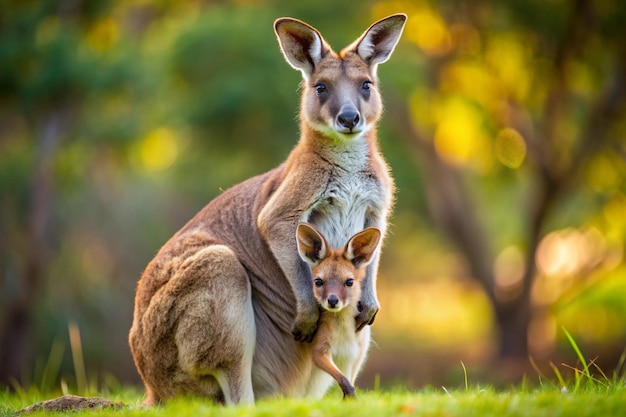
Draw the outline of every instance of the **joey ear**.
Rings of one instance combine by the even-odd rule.
[[[288,63],[294,68],[301,71],[305,80],[309,79],[315,67],[330,50],[330,48],[316,29],[305,23],[299,20],[291,18],[279,18],[274,23],[274,27],[281,50]]]
[[[327,256],[328,250],[328,245],[323,235],[312,226],[305,223],[299,223],[297,227],[296,236],[298,252],[301,258],[310,265],[316,265]]]
[[[346,258],[351,261],[356,268],[364,267],[370,263],[381,239],[381,231],[376,228],[368,228],[354,235],[348,242],[344,253]]]
[[[394,14],[373,24],[364,32],[362,36],[346,49],[354,51],[371,67],[374,75],[376,72],[377,65],[388,60],[396,46],[401,36],[407,17],[405,14]]]

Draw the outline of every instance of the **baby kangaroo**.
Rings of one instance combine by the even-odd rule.
[[[368,228],[352,236],[342,249],[331,248],[322,234],[310,224],[300,223],[297,228],[297,244],[300,257],[311,266],[313,291],[315,298],[323,310],[318,325],[318,330],[313,341],[312,358],[315,365],[333,377],[342,389],[345,398],[355,396],[354,382],[365,359],[371,338],[369,325],[357,333],[354,317],[358,315],[357,306],[361,296],[361,285],[366,273],[366,267],[371,261],[380,241],[381,233],[378,228]]]

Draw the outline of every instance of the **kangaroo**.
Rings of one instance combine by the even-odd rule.
[[[313,293],[310,268],[298,255],[295,231],[300,222],[310,223],[323,233],[331,246],[338,247],[359,230],[376,226],[384,236],[393,201],[394,185],[388,167],[378,149],[376,127],[382,112],[382,103],[378,89],[377,66],[389,58],[401,35],[407,16],[398,13],[374,23],[355,42],[338,53],[334,52],[316,29],[296,19],[282,18],[275,21],[274,27],[282,53],[290,65],[302,73],[300,117],[300,139],[284,163],[269,171],[231,187],[210,202],[167,242],[147,266],[137,284],[133,322],[128,338],[135,364],[146,388],[145,405],[152,405],[178,395],[204,396],[226,404],[252,403],[259,398],[278,395],[299,397],[320,394],[309,386],[311,371],[311,341],[317,329],[320,311]],[[375,253],[365,273],[354,326],[358,331],[372,323],[379,308],[375,287],[379,253]]]
[[[366,272],[365,267],[370,263],[379,243],[381,234],[377,228],[369,228],[352,236],[342,249],[330,248],[324,236],[312,226],[302,223],[297,228],[298,251],[302,259],[310,265],[313,278],[312,284],[314,296],[323,310],[318,325],[318,330],[313,340],[312,358],[315,365],[335,379],[341,388],[345,398],[356,397],[354,382],[364,362],[370,342],[371,335],[368,327],[356,333],[354,317],[358,314],[357,306],[361,293],[361,284]],[[318,382],[312,378],[310,383],[325,383],[321,378],[317,378]]]

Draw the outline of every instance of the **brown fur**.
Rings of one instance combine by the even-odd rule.
[[[312,360],[316,366],[334,378],[341,388],[345,398],[355,396],[354,382],[365,360],[371,337],[369,328],[356,333],[353,317],[358,313],[357,304],[361,295],[361,284],[366,272],[365,268],[369,263],[378,247],[381,235],[378,229],[370,228],[354,235],[342,249],[334,249],[329,246],[324,236],[311,225],[299,224],[297,231],[298,250],[303,260],[311,265],[313,280],[313,290],[316,300],[324,310],[321,315],[317,332],[313,341]],[[345,371],[340,370],[336,360]]]
[[[205,396],[227,403],[253,402],[255,398],[274,395],[303,396],[311,393],[307,389],[311,375],[311,345],[301,341],[311,341],[317,328],[319,309],[310,285],[311,269],[298,255],[294,233],[299,222],[313,223],[336,247],[361,228],[375,226],[384,232],[392,204],[394,187],[386,165],[378,150],[376,128],[382,106],[376,83],[376,66],[387,59],[399,38],[406,16],[395,15],[374,24],[352,45],[339,54],[334,53],[315,29],[297,20],[285,18],[276,21],[275,27],[282,50],[289,63],[303,73],[300,140],[285,162],[277,168],[233,186],[208,204],[164,245],[145,270],[137,286],[134,317],[129,340],[135,363],[148,391],[145,403],[150,405],[177,395],[190,394]],[[356,326],[360,328],[372,322],[378,309],[375,285],[378,254],[367,268]],[[326,83],[328,94],[318,95],[319,83]],[[363,89],[364,81],[371,81],[371,89]],[[342,115],[354,122],[348,128]]]

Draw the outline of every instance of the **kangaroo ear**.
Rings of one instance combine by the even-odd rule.
[[[356,234],[346,243],[345,256],[357,268],[363,267],[369,264],[371,261],[380,241],[381,233],[379,229],[375,228],[368,228]]]
[[[355,51],[371,68],[375,75],[376,71],[377,65],[388,60],[396,46],[402,33],[407,17],[405,14],[394,14],[373,24],[364,32],[362,36],[351,45],[345,49]]]
[[[315,67],[331,49],[316,29],[305,23],[299,20],[290,18],[279,18],[274,22],[274,27],[281,50],[288,63],[294,68],[301,71],[305,80],[309,79]]]
[[[297,229],[296,234],[298,251],[300,256],[304,261],[313,266],[317,265],[322,260],[327,256],[327,251],[328,245],[323,235],[312,226],[305,223],[299,223]]]

